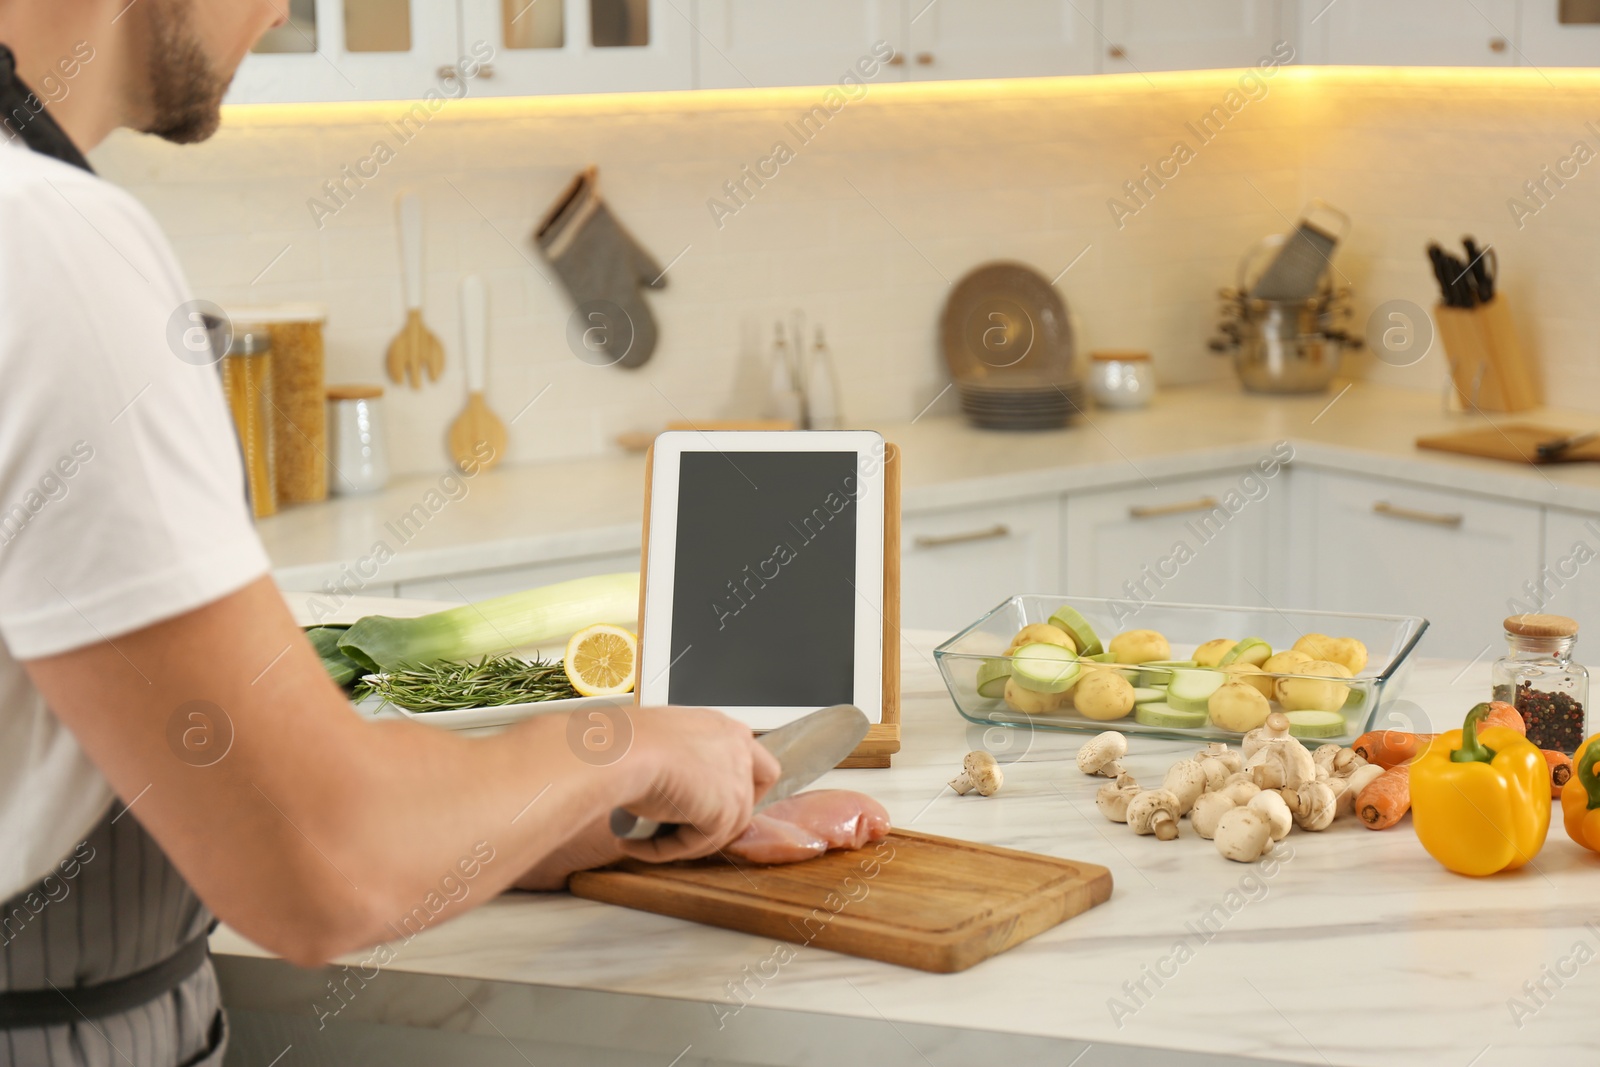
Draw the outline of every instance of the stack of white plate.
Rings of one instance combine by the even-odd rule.
[[[1076,372],[1071,330],[1064,302],[1048,280],[1027,266],[1015,263],[992,263],[973,270],[955,286],[942,312],[940,326],[941,349],[961,399],[962,410],[973,424],[985,429],[1038,430],[1063,427],[1084,407],[1084,388]]]

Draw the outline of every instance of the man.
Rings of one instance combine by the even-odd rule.
[[[204,941],[213,914],[263,946],[305,966],[394,937],[396,924],[447,877],[471,877],[475,891],[443,906],[439,921],[509,886],[560,887],[569,871],[627,854],[653,861],[704,855],[735,837],[779,769],[743,726],[706,709],[653,709],[633,714],[631,751],[607,767],[583,761],[568,745],[566,719],[540,716],[489,740],[468,740],[408,723],[372,723],[353,714],[286,610],[244,509],[241,466],[214,369],[175,357],[168,327],[189,297],[181,272],[152,219],[131,197],[93,176],[81,155],[121,125],[190,143],[214,132],[222,93],[254,40],[282,17],[276,0],[0,0],[0,422],[0,900],[0,1064],[220,1064],[227,1031]],[[616,806],[684,828],[658,841],[621,845],[604,832],[604,815]],[[181,740],[187,729],[213,729],[230,738],[224,754],[196,761]]]

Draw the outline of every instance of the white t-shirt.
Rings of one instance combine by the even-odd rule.
[[[242,467],[215,366],[180,359],[168,339],[169,321],[191,298],[179,266],[153,218],[129,194],[92,175],[14,144],[0,143],[0,900],[41,878],[91,830],[114,799],[110,786],[44,702],[18,662],[109,640],[214,601],[261,575],[269,566],[244,503]],[[125,669],[133,683],[152,666],[133,663]]]

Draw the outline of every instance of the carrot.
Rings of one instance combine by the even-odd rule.
[[[1562,786],[1570,779],[1573,772],[1573,762],[1571,758],[1562,752],[1551,750],[1542,750],[1550,770],[1551,790],[1552,797],[1560,797]]]
[[[1436,735],[1432,734],[1420,734],[1397,730],[1378,730],[1362,735],[1351,746],[1354,751],[1368,762],[1389,769],[1409,761],[1420,753]]]
[[[1352,744],[1352,749],[1367,761],[1388,769],[1404,763],[1418,756],[1437,735],[1395,730],[1377,730],[1363,735]],[[1510,704],[1499,701],[1488,702],[1490,710],[1482,724],[1509,728],[1526,736],[1526,725],[1520,713]]]
[[[1411,801],[1409,789],[1410,764],[1401,764],[1385,771],[1364,788],[1356,799],[1356,810],[1363,823],[1370,829],[1379,830],[1386,829],[1399,821],[1409,809]]]

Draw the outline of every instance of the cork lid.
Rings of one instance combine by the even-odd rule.
[[[1507,617],[1502,625],[1507,633],[1526,637],[1545,638],[1571,637],[1578,633],[1579,625],[1576,621],[1568,617],[1549,614],[1524,613]]]
[[[378,385],[362,384],[335,384],[326,387],[326,398],[330,401],[337,401],[381,398],[384,392],[383,387]]]
[[[1151,357],[1149,351],[1139,350],[1130,350],[1105,349],[1091,351],[1090,360],[1098,362],[1130,362],[1149,361]]]

